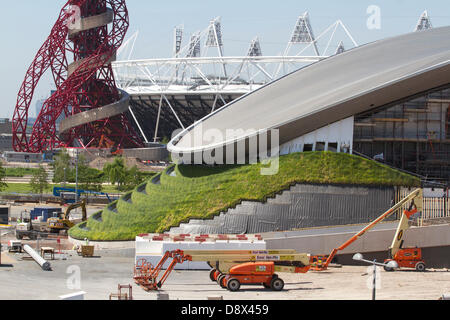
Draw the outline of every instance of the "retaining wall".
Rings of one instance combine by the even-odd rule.
[[[404,247],[418,247],[423,248],[424,259],[429,267],[444,268],[450,268],[450,255],[448,254],[450,246],[450,224],[421,227],[413,227],[406,231]],[[328,255],[333,249],[338,247],[349,239],[357,232],[363,229],[363,225],[356,231],[342,232],[331,234],[326,234],[326,230],[315,235],[301,235],[293,236],[288,233],[274,235],[262,235],[267,243],[267,249],[294,249],[300,252],[309,253],[313,255]],[[396,231],[397,223],[392,223],[387,225],[381,230],[370,231],[347,248],[339,253],[338,258],[339,263],[350,264],[355,264],[351,258],[356,253],[362,253],[370,260],[378,257],[377,261],[382,261],[388,257],[388,249],[391,245]]]
[[[193,220],[176,228],[171,228],[171,233],[180,234],[186,233],[193,234],[207,233],[212,234],[249,234],[337,225],[343,225],[365,223],[372,221],[392,206],[395,200],[395,187],[375,187],[320,185],[298,184],[272,198],[268,199],[266,203],[245,201],[234,208],[229,210],[210,220]]]

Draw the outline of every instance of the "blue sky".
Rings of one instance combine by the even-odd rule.
[[[434,27],[446,26],[450,25],[450,2],[446,0],[369,0],[321,0],[311,1],[289,0],[270,1],[266,0],[229,0],[225,1],[197,0],[173,0],[167,1],[127,0],[130,17],[129,36],[139,29],[139,37],[136,44],[133,58],[169,57],[172,52],[173,28],[180,24],[184,25],[186,37],[193,32],[205,29],[212,18],[220,16],[222,20],[222,29],[226,55],[244,55],[251,40],[256,36],[260,37],[263,52],[268,55],[281,53],[284,49],[299,15],[306,11],[310,14],[312,27],[317,35],[338,19],[342,20],[358,43],[362,44],[412,31],[420,15],[424,10],[428,10]],[[26,72],[36,53],[47,37],[61,9],[66,2],[65,0],[21,0],[11,1],[2,7],[3,15],[0,21],[0,28],[3,41],[0,52],[0,84],[2,100],[0,107],[0,117],[13,117],[17,94]],[[368,16],[367,8],[372,5],[377,5],[381,10],[381,28],[377,30],[368,30],[367,25]],[[46,77],[40,83],[35,94],[35,99],[46,97],[51,87],[50,79]],[[31,109],[34,114],[34,104]]]

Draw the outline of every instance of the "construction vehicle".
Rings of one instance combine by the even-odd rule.
[[[86,200],[84,199],[79,202],[69,205],[63,215],[57,218],[48,218],[47,223],[48,227],[51,233],[66,233],[70,228],[74,227],[76,223],[72,220],[70,220],[70,215],[71,211],[81,207],[82,211],[82,222],[86,221],[87,219]]]
[[[134,278],[135,282],[146,290],[159,290],[163,285],[177,264],[181,264],[187,261],[202,261],[207,262],[213,268],[210,273],[211,280],[216,282],[222,287],[234,292],[239,290],[242,285],[260,285],[266,288],[276,291],[281,291],[284,287],[284,282],[275,272],[305,273],[309,271],[310,267],[310,255],[306,254],[299,254],[293,250],[263,251],[185,251],[178,250],[166,252],[166,253],[155,268],[144,259],[139,260],[136,264]],[[173,260],[159,280],[160,273],[164,265],[170,257]]]
[[[75,209],[81,207],[82,209],[82,221],[87,221],[86,203],[83,199],[80,203],[73,204],[68,207],[63,215],[56,218],[48,218],[46,222],[33,221],[29,218],[25,217],[22,222],[17,224],[16,229],[16,237],[19,241],[26,237],[31,240],[35,240],[39,238],[47,238],[49,233],[53,233],[66,234],[68,230],[74,226],[75,222],[70,219],[70,212]]]
[[[230,269],[227,275],[221,275],[220,281],[218,281],[220,286],[234,292],[240,289],[241,284],[254,285],[262,284],[266,288],[275,291],[281,291],[284,287],[284,281],[275,273],[276,267],[274,262],[261,262],[257,263],[253,262],[241,264]]]
[[[32,240],[36,240],[39,238],[47,238],[49,231],[47,223],[37,222],[30,220],[32,219],[24,218],[22,222],[17,224],[15,232],[17,240],[21,240],[26,237]]]
[[[416,268],[417,271],[424,271],[425,267],[425,262],[422,260],[421,249],[417,248],[411,249],[402,249],[404,232],[409,228],[409,220],[411,216],[420,211],[422,211],[423,195],[422,189],[417,189],[400,201],[394,206],[364,228],[339,247],[334,249],[328,256],[314,256],[311,258],[312,262],[312,269],[316,271],[322,271],[327,270],[330,264],[335,258],[337,253],[345,249],[356,241],[376,225],[389,217],[398,211],[406,204],[411,201],[410,209],[403,212],[393,243],[390,249],[390,259],[386,259],[386,263],[393,260],[397,262],[400,267]],[[393,271],[393,270],[386,266],[386,270]]]
[[[397,262],[399,268],[412,268],[419,272],[423,272],[426,271],[426,264],[422,257],[422,248],[403,248],[405,231],[410,228],[409,219],[418,212],[422,211],[422,199],[418,199],[417,204],[413,201],[408,211],[405,210],[400,221],[391,246],[389,249],[389,259],[385,259],[385,265],[391,261]],[[385,266],[384,269],[389,272],[395,269]]]

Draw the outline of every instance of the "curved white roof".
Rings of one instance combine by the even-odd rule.
[[[257,134],[259,130],[280,129],[280,143],[286,142],[327,125],[351,116],[398,100],[418,93],[450,83],[450,26],[405,35],[387,39],[368,44],[318,62],[290,74],[234,101],[206,117],[181,133],[168,146],[170,152],[186,154],[205,151],[228,145]],[[211,129],[222,133],[224,140],[209,142],[207,138],[199,139],[200,134]],[[244,130],[245,134],[226,141],[226,130]]]

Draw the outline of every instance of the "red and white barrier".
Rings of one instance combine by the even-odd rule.
[[[136,262],[142,259],[144,259],[153,265],[157,265],[166,251],[182,250],[187,251],[203,250],[207,251],[224,250],[247,250],[254,251],[267,249],[266,244],[261,235],[216,235],[204,234],[200,235],[186,234],[173,235],[165,234],[143,234],[136,237]],[[206,262],[187,262],[181,265],[177,265],[176,270],[209,270],[211,269]],[[167,268],[171,261],[168,261],[164,267]]]

